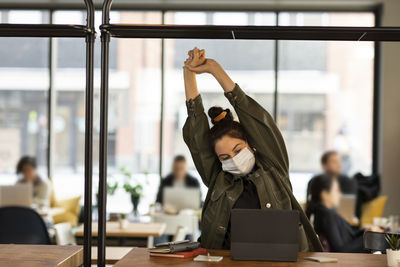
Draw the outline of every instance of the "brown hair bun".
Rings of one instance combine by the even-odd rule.
[[[215,106],[208,109],[208,114],[211,119],[213,125],[210,130],[209,134],[212,148],[214,148],[216,141],[220,139],[226,135],[235,138],[241,139],[247,141],[245,133],[241,125],[238,121],[234,121],[232,112],[228,109],[224,109],[220,107]]]
[[[216,106],[212,107],[208,110],[208,115],[210,118],[213,125],[223,121],[233,121],[233,116],[230,110],[228,109],[224,109],[220,107]],[[226,112],[224,115],[223,112]]]

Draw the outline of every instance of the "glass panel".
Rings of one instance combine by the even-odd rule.
[[[187,56],[187,52],[195,46],[206,50],[207,57],[216,59],[227,71],[232,78],[236,82],[250,95],[255,98],[269,111],[273,112],[274,72],[274,41],[240,40],[170,40],[165,40],[165,79],[163,149],[163,175],[167,175],[171,170],[171,166],[174,156],[181,154],[187,158],[189,165],[190,172],[199,178],[188,150],[182,136],[182,128],[187,116],[185,103],[184,86],[182,75],[182,69],[183,63]],[[214,25],[218,24],[231,25],[235,24],[248,25],[274,25],[276,16],[272,13],[229,12],[191,12],[189,18],[187,12],[167,12],[166,17],[166,24],[205,24]],[[206,111],[212,106],[217,105],[233,110],[223,93],[222,87],[209,75],[204,74],[197,76],[199,89],[202,96]],[[203,197],[206,197],[206,188],[203,187]]]
[[[47,176],[47,106],[49,82],[48,64],[49,40],[45,38],[0,38],[0,184],[14,184],[17,179],[15,168],[19,158],[25,155],[33,156],[37,158],[39,174],[42,178]],[[40,11],[1,11],[3,23],[39,23],[48,22],[48,12]]]
[[[279,112],[278,123],[285,137],[291,159],[291,178],[296,196],[300,201],[305,199],[305,187],[312,174],[319,172],[319,157],[326,149],[337,149],[343,157],[343,173],[352,174],[356,171],[371,172],[373,72],[374,48],[372,43],[279,41]],[[145,184],[145,191],[139,211],[146,212],[149,203],[154,202],[159,180],[159,167],[161,83],[161,39],[112,39],[110,54],[109,142],[108,147],[110,180],[124,182],[119,168],[125,166],[134,177]],[[0,169],[1,183],[15,183],[15,166],[19,157],[26,154],[37,156],[41,175],[46,176],[48,63],[49,41],[45,38],[0,38]],[[216,40],[164,40],[165,82],[163,130],[163,176],[169,172],[173,157],[178,154],[184,154],[190,162],[190,171],[198,177],[182,137],[182,129],[186,116],[181,68],[187,51],[195,46],[206,49],[207,55],[219,61],[235,81],[269,111],[273,111],[274,69],[274,41]],[[57,93],[57,104],[54,128],[55,133],[54,184],[58,198],[83,195],[85,56],[85,43],[83,39],[61,38],[55,39],[57,66],[54,82]],[[274,13],[258,12],[166,12],[166,24],[219,25],[274,25],[276,20]],[[284,12],[279,15],[280,25],[317,26],[374,26],[374,15],[370,13],[326,13]],[[197,80],[207,110],[212,105],[230,106],[219,86],[209,75],[200,75]],[[42,11],[11,10],[0,12],[2,23],[49,23],[49,13]],[[96,38],[95,63],[95,98],[94,171],[96,177],[98,168],[100,38]],[[161,12],[111,12],[111,23],[140,23],[161,24]],[[55,11],[53,23],[84,24],[86,15],[84,11]],[[108,210],[112,212],[131,211],[129,195],[119,188],[118,194],[109,197]],[[101,22],[101,13],[96,12],[96,28]]]
[[[56,70],[54,76],[54,83],[56,94],[56,106],[53,131],[54,131],[55,143],[53,163],[53,182],[56,199],[68,198],[76,196],[82,196],[81,201],[83,204],[84,184],[84,148],[85,126],[85,87],[86,83],[85,78],[86,49],[85,40],[81,38],[54,38],[54,44],[53,57],[56,57]],[[56,24],[85,24],[86,16],[86,12],[82,11],[55,11],[53,14],[53,22]],[[95,48],[95,66],[96,70],[95,81],[100,79],[99,74],[100,43],[96,41]],[[98,135],[96,132],[93,137],[94,157],[94,165],[98,166]],[[99,108],[98,96],[99,90],[98,83],[95,83],[95,109]],[[94,117],[96,125],[98,125],[98,111]],[[98,173],[98,168],[94,167],[93,172]],[[97,180],[93,184],[97,189]],[[96,16],[102,15],[97,11]],[[113,55],[111,51],[110,55],[111,59]]]
[[[308,181],[313,175],[321,171],[319,160],[324,151],[334,149],[341,153],[344,174],[352,175],[356,172],[370,173],[372,160],[372,114],[374,46],[372,42],[335,42],[303,41],[279,41],[278,105],[279,111],[278,122],[285,138],[289,153],[291,170],[291,179],[296,197],[300,200],[305,200],[305,194]],[[282,13],[279,17],[279,25],[316,26],[373,26],[375,21],[372,13]]]
[[[120,187],[115,195],[108,197],[107,212],[130,212],[132,207],[129,195],[122,189],[123,179],[119,168],[125,167],[134,177],[144,183],[149,180],[145,187],[144,196],[141,201],[140,210],[143,214],[154,200],[159,182],[159,143],[161,74],[160,70],[161,54],[161,41],[152,39],[119,39],[111,38],[110,49],[108,147],[108,168],[110,185],[119,180]],[[57,74],[55,78],[57,93],[56,133],[55,186],[57,196],[66,197],[73,195],[83,195],[84,147],[85,112],[84,106],[85,72],[85,41],[81,39],[66,38],[57,40]],[[100,106],[100,38],[96,38],[95,47],[95,83],[94,144],[94,172],[95,176],[93,193],[97,193],[98,159],[100,122],[99,118]],[[110,16],[113,23],[150,23],[157,24],[161,23],[161,12],[111,12]],[[85,17],[85,12],[77,11],[57,11],[54,15],[54,21],[58,23],[75,23],[82,24]],[[96,12],[96,18],[101,18],[101,12]],[[102,20],[96,19],[96,28]]]
[[[49,13],[47,11],[43,12],[42,11],[26,10],[10,10],[7,15],[8,15],[8,22],[6,23],[21,24],[34,24],[49,23],[48,16]]]

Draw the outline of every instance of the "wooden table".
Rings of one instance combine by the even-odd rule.
[[[156,237],[160,236],[164,233],[166,226],[164,223],[129,223],[126,229],[120,229],[118,222],[106,222],[106,236],[109,237],[147,237],[151,236]],[[92,227],[92,236],[98,236],[98,224],[93,222]],[[83,235],[83,230],[84,228],[82,224],[75,233],[75,236],[82,237]]]
[[[386,259],[386,255],[359,254],[339,253],[299,253],[298,262],[267,262],[245,261],[232,261],[230,258],[230,252],[226,250],[209,250],[211,256],[223,256],[224,258],[221,262],[217,263],[200,262],[196,262],[191,259],[177,259],[165,258],[149,257],[148,249],[142,248],[135,248],[122,259],[114,265],[115,267],[148,266],[194,266],[198,267],[203,266],[217,265],[222,266],[263,266],[286,267],[292,267],[299,266],[304,267],[308,266],[331,267],[343,267],[348,266],[353,267],[383,267],[387,265]],[[321,263],[306,261],[303,258],[307,256],[323,256],[338,258],[338,263]]]
[[[166,228],[166,223],[129,223],[126,229],[121,229],[118,222],[107,222],[106,227],[106,237],[117,237],[121,238],[132,237],[141,237],[148,238],[148,247],[153,247],[153,238],[161,236],[164,232]],[[98,224],[93,222],[92,227],[92,236],[96,237],[98,234]],[[75,236],[79,237],[83,237],[84,232],[83,231],[84,228],[82,224],[75,233]]]
[[[120,260],[130,252],[133,248],[134,247],[106,247],[106,261],[105,259],[106,264],[114,264]],[[92,264],[97,264],[97,247],[92,247]]]
[[[83,248],[79,246],[67,246],[45,245],[26,245],[4,244],[0,244],[0,267],[13,266],[18,267],[22,266],[37,267],[76,267],[83,264]]]

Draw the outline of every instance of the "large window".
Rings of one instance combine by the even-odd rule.
[[[159,183],[159,144],[161,105],[161,40],[141,39],[112,39],[110,47],[109,121],[108,134],[108,169],[110,184],[115,182],[123,183],[120,168],[124,167],[137,179],[147,184],[141,204],[142,211],[152,203]],[[85,84],[85,44],[83,39],[77,39],[59,38],[57,42],[57,70],[55,80],[57,95],[57,102],[55,130],[56,146],[55,156],[54,181],[56,195],[62,197],[74,194],[83,195],[84,142],[85,118],[84,94]],[[95,102],[93,147],[94,145],[94,171],[96,179],[98,175],[98,154],[100,123],[99,115],[100,83],[100,42],[96,42],[95,49]],[[116,23],[150,23],[157,24],[161,23],[161,12],[111,12],[111,22]],[[107,210],[117,212],[127,212],[131,210],[129,196],[120,188],[114,196],[109,196]],[[72,23],[83,24],[85,20],[85,12],[75,11],[56,11],[54,15],[54,23]],[[101,13],[97,13],[96,28],[100,23]],[[93,192],[97,193],[97,178]]]
[[[45,38],[0,38],[0,184],[11,184],[16,182],[15,168],[18,160],[23,155],[32,155],[37,157],[40,174],[46,176],[47,156],[48,117],[47,112],[49,77],[48,65],[49,57],[49,39]],[[0,12],[0,22],[5,23],[49,23],[49,12],[43,11],[32,11],[18,10],[14,11]]]
[[[374,46],[372,42],[338,42],[316,41],[278,41],[278,114],[277,121],[284,136],[289,154],[291,170],[291,179],[296,197],[304,200],[307,183],[313,174],[320,172],[319,161],[322,153],[327,150],[336,150],[341,154],[344,174],[352,175],[356,172],[370,173],[372,166],[372,115]],[[369,13],[280,13],[279,18],[279,26],[374,26],[374,15]]]
[[[268,111],[273,112],[274,106],[273,98],[274,90],[274,41],[246,40],[166,40],[164,48],[165,54],[165,85],[163,129],[163,175],[167,175],[171,168],[173,157],[178,154],[184,154],[190,162],[190,168],[193,174],[199,178],[188,150],[182,136],[182,128],[187,116],[185,101],[184,86],[182,75],[182,67],[187,55],[187,51],[196,46],[206,50],[207,57],[214,58],[223,65],[233,79],[240,84],[245,91],[260,102]],[[219,25],[275,25],[276,18],[274,13],[251,13],[237,12],[233,13],[219,12],[212,13],[198,12],[169,12],[165,14],[167,24],[193,24],[200,25],[204,24]],[[206,111],[212,106],[219,106],[233,110],[223,93],[222,87],[210,76],[205,74],[198,76],[198,85]],[[202,196],[206,195],[206,189],[204,185]]]
[[[319,158],[326,149],[337,149],[343,157],[344,171],[351,175],[357,171],[370,172],[372,161],[372,115],[374,43],[358,42],[224,40],[121,39],[112,38],[110,50],[110,72],[108,165],[109,179],[122,181],[119,169],[124,167],[146,186],[139,210],[144,213],[155,199],[160,177],[169,173],[173,157],[179,153],[188,157],[191,173],[198,176],[182,137],[182,127],[187,117],[181,68],[187,51],[195,46],[206,49],[207,55],[219,61],[238,84],[273,115],[284,135],[290,159],[291,179],[296,197],[300,200],[305,199],[305,188],[312,175],[320,171]],[[19,157],[28,154],[37,156],[42,173],[46,176],[47,129],[49,38],[0,38],[0,167],[1,183],[15,183],[14,167]],[[53,162],[54,172],[53,181],[57,197],[83,195],[85,107],[84,99],[85,81],[85,43],[83,39],[57,38],[51,55],[57,59],[53,85],[57,96],[53,131],[55,136]],[[345,26],[375,26],[373,13],[302,12],[173,12],[139,12],[121,11],[111,13],[111,23],[160,24],[163,20],[168,24],[227,25],[286,25]],[[0,11],[0,22],[40,23],[47,22],[52,14],[54,23],[71,23],[84,24],[86,14],[82,11],[56,11],[52,13],[46,11]],[[199,75],[198,84],[206,109],[214,105],[231,108],[217,82],[207,75]],[[97,179],[98,167],[100,52],[100,38],[96,38],[95,50],[94,174]],[[131,207],[129,196],[121,190],[108,199],[108,211],[129,211]],[[96,13],[96,27],[101,23],[101,13]]]

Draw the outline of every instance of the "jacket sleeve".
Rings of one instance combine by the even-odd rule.
[[[183,138],[191,153],[195,165],[204,183],[207,187],[214,181],[216,176],[221,170],[221,165],[210,145],[208,120],[203,107],[201,96],[199,96],[186,102],[188,114],[188,117],[183,128]]]
[[[239,120],[247,135],[249,143],[254,147],[262,162],[268,166],[273,166],[287,177],[289,169],[288,155],[284,141],[280,131],[271,115],[260,105],[254,100],[243,92],[237,83],[235,87],[231,92],[225,93],[226,96],[234,108],[238,116]]]

